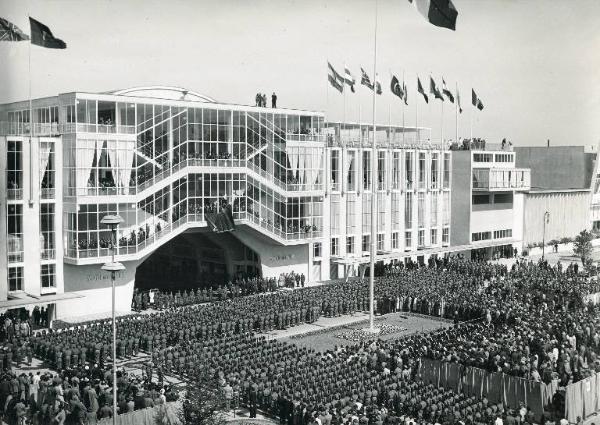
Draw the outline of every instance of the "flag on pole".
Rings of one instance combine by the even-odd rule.
[[[62,40],[55,38],[51,31],[47,26],[36,20],[30,17],[29,19],[30,23],[31,31],[31,43],[45,48],[62,49],[66,49],[66,43]]]
[[[463,112],[461,104],[460,95],[460,93],[457,86],[456,94],[457,104],[459,112],[460,113],[462,113]]]
[[[404,94],[403,87],[401,86],[399,81],[396,76],[393,75],[391,81],[391,92],[402,100],[404,100]]]
[[[0,17],[0,41],[19,41],[30,40],[29,36],[23,33],[21,29],[12,23]]]
[[[484,106],[481,100],[477,95],[474,90],[473,88],[472,91],[472,102],[473,106],[477,107],[480,111],[484,109]]]
[[[328,80],[333,87],[341,93],[343,92],[345,79],[344,78],[344,77],[335,70],[332,65],[328,62]]]
[[[451,103],[454,103],[454,97],[452,93],[447,87],[444,79],[442,78],[443,85],[442,90],[443,94],[446,96]]]
[[[432,77],[430,75],[430,93],[433,94],[436,99],[441,99],[443,102],[444,100],[444,99],[441,93],[437,87]]]
[[[355,85],[356,81],[354,77],[351,73],[347,67],[345,67],[345,72],[344,77],[345,83],[349,85],[352,93],[356,92],[355,91]]]
[[[367,86],[370,90],[375,90],[378,95],[382,95],[382,90],[381,85],[379,81],[376,81],[375,85],[372,83],[368,75],[365,70],[361,67],[361,84]]]
[[[424,90],[419,78],[418,79],[418,92],[423,96],[426,103],[428,103],[428,97]]]
[[[404,97],[404,101],[405,105],[408,105],[407,99],[408,95],[408,92],[405,84],[403,80],[403,87]]]
[[[422,15],[432,24],[439,27],[455,30],[456,28],[456,22],[458,13],[451,0],[407,0],[413,4]]]

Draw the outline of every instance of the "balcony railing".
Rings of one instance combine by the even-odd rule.
[[[42,188],[40,191],[40,198],[43,199],[55,199],[55,189],[53,188]]]
[[[54,249],[42,249],[40,254],[42,260],[52,260],[56,258],[56,250]]]
[[[7,189],[7,199],[10,200],[22,200],[23,198],[23,189],[16,189],[10,188],[12,189]]]
[[[11,263],[20,263],[24,261],[24,252],[22,251],[8,251],[8,262]]]
[[[128,134],[135,134],[135,126],[125,125],[111,125],[99,124],[77,123],[68,123],[60,124],[56,123],[33,123],[33,135],[40,136],[57,136],[61,134],[78,132]],[[22,135],[32,135],[32,127],[29,123],[7,122],[4,121],[0,123],[0,134],[17,136]]]

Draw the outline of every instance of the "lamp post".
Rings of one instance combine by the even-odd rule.
[[[125,267],[120,263],[115,261],[115,257],[117,238],[116,236],[118,225],[124,221],[119,215],[107,215],[101,219],[101,224],[109,226],[111,230],[111,251],[112,261],[104,264],[100,269],[111,272],[112,296],[112,363],[113,385],[113,424],[116,425],[117,405],[116,352],[116,329],[115,306],[115,284],[116,272],[125,270]]]
[[[545,211],[543,221],[543,232],[542,251],[542,261],[544,260],[545,252],[545,239],[546,223],[550,221],[549,220],[550,215],[548,211]]]

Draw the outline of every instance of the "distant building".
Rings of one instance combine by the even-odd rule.
[[[572,238],[585,229],[591,229],[591,183],[595,165],[596,153],[587,151],[583,146],[553,146],[549,147],[515,147],[517,166],[531,169],[531,190],[526,193],[525,198],[523,225],[523,242],[525,246],[542,243],[543,238],[547,244],[551,240],[560,240],[564,238]],[[544,213],[549,212],[549,218],[546,224],[544,233]]]

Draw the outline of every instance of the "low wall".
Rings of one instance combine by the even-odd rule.
[[[486,397],[491,403],[503,403],[512,408],[519,408],[519,403],[522,402],[529,406],[536,415],[536,419],[540,418],[544,411],[544,407],[551,403],[554,394],[558,388],[557,380],[548,385],[542,382],[537,382],[501,373],[493,373],[484,370],[455,363],[429,359],[422,359],[421,374],[423,381],[433,384],[439,387],[450,388],[459,393],[463,393],[480,399]]]
[[[156,419],[161,409],[165,409],[162,414],[167,419],[159,423],[162,423],[172,425],[181,425],[181,422],[177,416],[175,408],[175,402],[170,402],[160,406],[154,406],[156,407],[138,410],[128,413],[121,414],[116,416],[115,425],[155,425],[160,422]],[[104,418],[97,422],[97,425],[113,425],[113,418]]]

